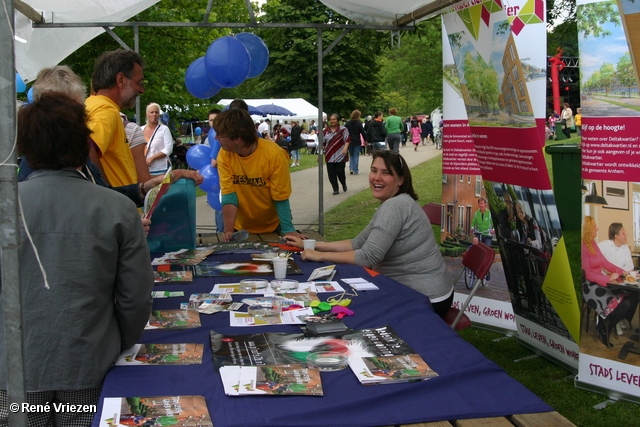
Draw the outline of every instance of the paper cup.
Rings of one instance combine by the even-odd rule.
[[[307,240],[303,240],[304,249],[315,249],[316,240],[312,239],[305,239]]]
[[[276,279],[282,279],[286,278],[286,274],[288,259],[286,258],[276,258],[272,260],[273,263],[274,275]]]

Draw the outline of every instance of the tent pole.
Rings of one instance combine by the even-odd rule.
[[[0,79],[4,84],[0,85],[0,157],[0,220],[2,231],[0,239],[1,247],[1,256],[0,261],[1,271],[5,337],[4,345],[7,361],[7,404],[20,404],[26,401],[24,370],[24,352],[21,295],[19,271],[20,260],[19,219],[17,180],[17,162],[14,144],[16,137],[16,98],[14,36],[14,11],[13,0],[2,0],[3,5],[0,9],[0,21],[11,25],[0,25],[0,56],[6,59],[0,62]],[[27,412],[9,410],[9,425],[14,426],[27,426]]]
[[[136,99],[135,109],[136,111],[136,122],[140,127],[142,124],[140,101],[140,99],[139,95]],[[134,51],[138,53],[139,53],[139,26],[135,25],[137,26],[134,26]]]
[[[319,221],[319,233],[324,236],[323,183],[323,148],[322,150],[324,139],[323,116],[323,59],[322,36],[322,28],[317,28],[318,69],[318,133],[318,148],[317,152],[318,160],[318,191],[319,211],[318,215]]]

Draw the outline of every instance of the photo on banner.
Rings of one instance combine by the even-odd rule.
[[[492,242],[499,250],[507,297],[513,308],[517,337],[523,344],[543,352],[574,371],[578,367],[579,312],[556,207],[543,153],[546,109],[546,44],[539,41],[546,39],[545,4],[540,1],[518,1],[503,5],[500,1],[463,2],[443,12],[443,43],[445,136],[444,140],[443,173],[453,175],[458,191],[467,174],[482,175],[484,182],[479,193],[486,199],[492,217],[494,230]],[[464,231],[480,206],[475,202],[460,207],[460,198],[445,199],[447,193],[443,187],[444,214],[455,218],[455,232]],[[505,211],[510,211],[507,222],[502,221]],[[479,172],[473,172],[475,156]]]
[[[638,383],[640,376],[640,345],[637,329],[639,325],[638,302],[640,298],[640,286],[637,272],[640,249],[640,148],[638,129],[640,122],[640,99],[638,93],[638,71],[637,62],[640,58],[640,4],[633,1],[581,1],[577,2],[578,34],[581,68],[581,108],[583,117],[582,134],[582,176],[586,194],[584,198],[582,225],[582,265],[583,277],[581,285],[582,312],[579,371],[576,383],[578,387],[589,389],[640,403]]]

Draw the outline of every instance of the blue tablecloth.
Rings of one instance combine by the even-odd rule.
[[[296,326],[273,326],[230,328],[228,314],[200,315],[202,327],[183,331],[146,331],[141,339],[142,343],[205,343],[203,363],[199,365],[173,366],[136,366],[114,367],[107,375],[101,397],[204,395],[215,427],[248,426],[374,426],[501,416],[554,410],[461,338],[432,311],[427,297],[381,275],[372,278],[366,270],[359,266],[338,265],[336,278],[365,277],[377,285],[381,290],[360,292],[350,305],[356,315],[344,319],[348,327],[358,329],[390,325],[440,376],[426,381],[415,383],[362,386],[349,369],[321,374],[324,392],[322,397],[307,396],[229,397],[224,394],[220,376],[214,372],[209,341],[209,330],[214,330],[223,334],[243,334],[263,332],[300,332]],[[155,286],[157,290],[184,290],[185,298],[158,299],[154,303],[154,309],[178,308],[180,302],[186,301],[191,293],[209,292],[215,283],[238,283],[239,277],[196,278],[192,284]],[[303,262],[297,254],[293,256],[305,275],[288,277],[304,281],[312,270],[324,264]],[[214,255],[212,259],[247,260],[249,255]],[[321,301],[332,294],[320,294]],[[94,425],[99,424],[96,416]]]

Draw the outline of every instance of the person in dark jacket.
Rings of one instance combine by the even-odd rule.
[[[349,146],[350,164],[350,174],[359,174],[358,165],[359,167],[359,159],[361,144],[361,135],[366,141],[366,135],[363,128],[363,125],[360,119],[362,113],[358,110],[354,110],[351,114],[351,120],[346,123],[346,127],[349,132],[351,143]]]
[[[381,111],[377,111],[367,131],[367,138],[368,143],[372,146],[372,151],[380,150],[384,150],[386,147],[385,138],[386,140],[387,133],[383,119],[383,114]]]
[[[421,132],[422,144],[425,145],[428,141],[429,143],[433,142],[433,124],[430,120],[429,116],[428,116],[424,118],[423,118],[420,126],[421,128]]]
[[[297,121],[293,120],[291,123],[291,131],[289,145],[289,149],[292,162],[291,167],[300,166],[300,155],[299,150],[306,146],[306,142],[301,137],[302,129],[299,125]]]

